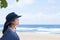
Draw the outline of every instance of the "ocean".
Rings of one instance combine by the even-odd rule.
[[[60,25],[19,25],[16,27],[16,31],[19,32],[34,32],[39,33],[37,32],[42,33],[49,33],[56,34],[60,34]],[[0,32],[2,32],[3,26],[4,25],[0,25]]]

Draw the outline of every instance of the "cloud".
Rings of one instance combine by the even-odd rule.
[[[34,2],[34,0],[23,0],[21,1],[25,4],[33,4]]]
[[[53,3],[53,4],[57,2],[54,0],[48,0],[48,3]]]
[[[14,9],[16,7],[23,7],[25,5],[30,5],[34,3],[36,1],[34,0],[19,0],[19,2],[17,2],[14,0],[14,1],[10,3],[10,1],[8,0],[8,2],[11,8],[13,5]]]
[[[28,14],[21,14],[23,15],[21,19],[20,18],[21,22],[20,20],[21,24],[60,24],[60,13],[56,14],[48,14],[50,15],[46,14],[42,13],[43,12],[39,12],[35,14],[30,13]]]
[[[0,12],[0,24],[4,24],[6,15],[5,13]]]
[[[13,0],[7,0],[8,4],[8,7],[4,9],[1,10],[6,10],[5,13],[6,11],[10,12],[15,11],[13,12],[18,12],[18,11],[23,9],[24,7],[28,5],[32,5],[35,1],[36,0],[19,0],[19,2],[16,2],[16,0],[11,1]]]

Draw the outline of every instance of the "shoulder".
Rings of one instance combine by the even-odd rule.
[[[13,33],[9,28],[3,35],[1,39],[2,40],[19,40],[19,39],[14,31]]]

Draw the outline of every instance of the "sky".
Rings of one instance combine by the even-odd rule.
[[[19,18],[20,22],[19,20],[20,24],[59,24],[60,26],[60,0],[21,0],[18,2],[17,2],[14,0],[7,0],[8,4],[8,7],[6,8],[0,9],[0,24],[4,24],[6,15],[9,13],[14,12],[19,15],[23,15],[21,16],[23,17]]]

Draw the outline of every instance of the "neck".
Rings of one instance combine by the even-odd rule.
[[[9,29],[10,28],[14,33],[16,29],[15,25],[10,25]]]

